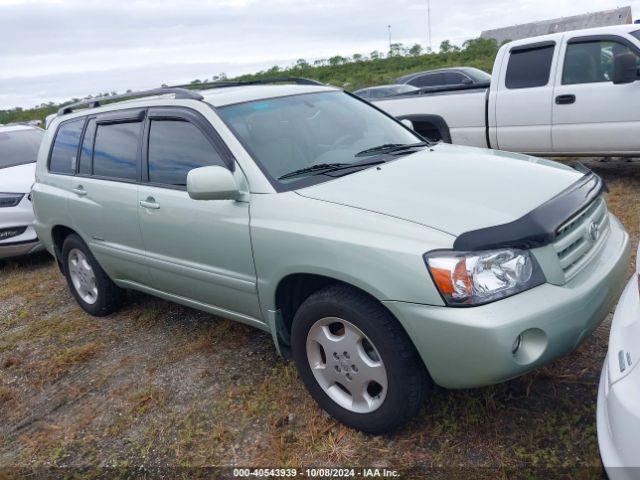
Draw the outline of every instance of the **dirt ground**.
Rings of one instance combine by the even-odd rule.
[[[501,476],[523,467],[560,468],[587,478],[602,476],[596,436],[595,411],[598,378],[607,347],[608,319],[579,350],[531,374],[500,385],[467,391],[434,390],[417,418],[398,433],[388,436],[370,437],[344,427],[326,416],[315,404],[298,379],[293,363],[278,358],[269,335],[242,325],[144,295],[130,292],[126,309],[102,320],[87,316],[77,306],[51,258],[44,254],[0,263],[0,467],[190,467],[223,465],[284,467],[317,466],[364,466],[401,468],[454,467]],[[609,187],[608,204],[633,236],[634,253],[638,243],[640,212],[640,161],[615,160],[586,162],[605,179]]]

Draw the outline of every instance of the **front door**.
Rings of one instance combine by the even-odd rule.
[[[191,199],[186,190],[186,176],[191,169],[212,165],[234,168],[231,155],[209,123],[194,111],[180,108],[150,108],[146,125],[143,180],[138,193],[138,213],[150,271],[148,286],[158,290],[225,311],[260,319],[260,312],[249,229],[249,203],[230,200],[200,201]]]
[[[506,66],[502,66],[496,99],[497,147],[502,150],[526,153],[547,153],[551,151],[551,116],[553,85],[552,77],[556,47],[554,42],[543,42],[511,48]]]
[[[603,37],[577,37],[569,40],[565,48],[562,72],[558,72],[558,82],[554,93],[553,116],[553,130],[552,134],[554,151],[559,153],[640,152],[640,81],[624,84],[613,84],[612,79],[614,56],[621,53],[631,53],[635,55],[637,64],[640,69],[640,51],[626,38],[609,36]]]

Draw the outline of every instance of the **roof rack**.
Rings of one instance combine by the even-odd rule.
[[[169,94],[175,94],[175,99],[190,99],[201,100],[205,97],[194,91],[178,87],[164,87],[154,89],[131,92],[116,95],[97,97],[83,100],[61,107],[58,111],[58,116],[68,114],[81,107],[94,108],[101,106],[103,102],[108,102],[146,96]]]
[[[107,102],[116,101],[139,97],[167,94],[175,94],[175,99],[188,99],[203,100],[204,98],[196,89],[222,88],[238,86],[244,86],[266,84],[285,83],[287,82],[299,85],[314,85],[321,86],[325,84],[315,80],[299,77],[282,77],[280,78],[265,79],[242,81],[225,81],[187,84],[164,87],[148,90],[130,92],[122,94],[98,97],[83,100],[61,107],[58,111],[59,116],[68,114],[81,107],[94,108],[101,106],[103,102]]]
[[[221,88],[240,86],[263,85],[281,83],[294,83],[298,85],[306,85],[325,86],[325,84],[315,80],[302,77],[276,77],[272,78],[240,81],[224,81],[210,82],[176,85],[170,88],[200,89]]]

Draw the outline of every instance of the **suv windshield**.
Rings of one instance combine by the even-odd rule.
[[[43,132],[37,129],[25,129],[23,130],[0,131],[0,169],[35,162],[36,160]]]
[[[422,139],[400,124],[369,105],[342,92],[321,92],[255,101],[218,108],[217,111],[234,132],[274,184],[283,187],[297,187],[325,180],[332,178],[324,172],[333,172],[337,165],[341,170],[341,174],[354,172],[359,164],[364,168],[380,162],[372,162],[374,155],[378,161],[385,155],[411,154],[411,149],[388,148],[389,146],[424,145]],[[352,164],[354,168],[344,169]],[[370,151],[370,155],[362,154]],[[387,148],[375,149],[382,146]]]

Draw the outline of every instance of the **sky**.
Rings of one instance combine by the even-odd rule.
[[[339,55],[367,54],[374,50],[388,51],[389,24],[393,42],[428,45],[427,0],[109,0],[0,0],[0,109],[18,106],[26,108],[50,101],[56,102],[102,92],[150,88],[212,77],[223,72],[230,76],[264,70],[274,65],[289,66],[300,58],[311,60]],[[631,5],[635,19],[640,17],[640,0],[628,0],[622,3],[610,0],[430,0],[431,44],[435,49],[445,38],[456,44],[478,36],[482,30],[552,18]]]

